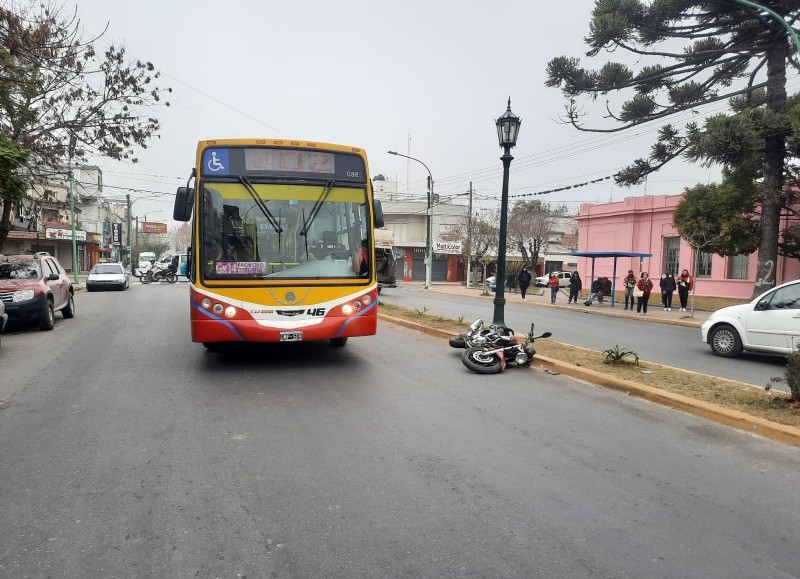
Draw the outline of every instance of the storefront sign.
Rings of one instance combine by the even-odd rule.
[[[448,254],[462,254],[462,241],[442,241],[438,240],[435,241],[434,250],[435,253]]]
[[[63,229],[47,228],[45,231],[45,236],[47,239],[68,240],[72,240],[72,231],[69,229]],[[86,232],[81,230],[75,230],[75,241],[86,241],[87,237]]]
[[[112,244],[117,245],[121,245],[122,241],[122,222],[116,222],[112,224]]]

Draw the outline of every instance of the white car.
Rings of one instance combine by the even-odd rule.
[[[571,276],[571,272],[553,272],[559,279],[559,287],[569,287],[569,284]],[[543,287],[548,286],[549,280],[551,274],[546,274],[546,275],[535,278],[534,283],[537,287]]]
[[[86,282],[86,290],[90,292],[99,289],[115,289],[124,290],[129,287],[129,278],[128,273],[122,265],[118,263],[98,263],[89,272]]]
[[[743,350],[773,354],[788,355],[800,345],[800,279],[780,285],[768,291],[746,304],[731,306],[713,312],[701,327],[702,340],[709,344],[714,354],[724,357],[734,357],[739,355]]]

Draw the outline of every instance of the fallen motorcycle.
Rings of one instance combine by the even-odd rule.
[[[493,332],[493,328],[483,328],[483,319],[476,319],[469,327],[466,332],[453,336],[449,340],[449,345],[454,348],[466,348],[485,344],[486,340],[485,336]]]
[[[505,326],[493,327],[492,331],[484,335],[486,344],[469,347],[461,354],[462,363],[471,371],[481,374],[494,374],[503,372],[506,367],[528,367],[532,363],[535,352],[533,345],[536,339],[551,337],[551,332],[546,332],[538,336],[534,335],[534,324],[531,324],[531,328],[524,342],[520,342],[512,329]]]

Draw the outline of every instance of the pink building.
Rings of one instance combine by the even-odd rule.
[[[623,201],[604,204],[582,204],[577,219],[579,223],[579,251],[615,251],[653,254],[648,258],[619,258],[617,262],[617,286],[629,269],[648,272],[657,286],[661,274],[668,270],[678,275],[683,268],[691,270],[692,251],[688,243],[681,239],[672,222],[672,215],[682,195],[663,195],[659,196],[628,197]],[[695,290],[698,295],[749,299],[752,295],[757,267],[757,253],[727,257],[700,252]],[[777,284],[800,278],[800,261],[779,256],[776,271]],[[595,277],[604,276],[612,278],[613,259],[603,258],[595,261]],[[584,280],[591,280],[592,268],[591,259],[579,257],[578,270]],[[783,217],[780,228],[782,230],[798,218]]]

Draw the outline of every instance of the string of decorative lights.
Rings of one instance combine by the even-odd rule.
[[[509,195],[509,198],[529,197],[533,196],[544,195],[583,187],[592,184],[606,181],[616,176],[617,174],[609,175],[599,178],[583,182],[552,189],[530,193]]]

